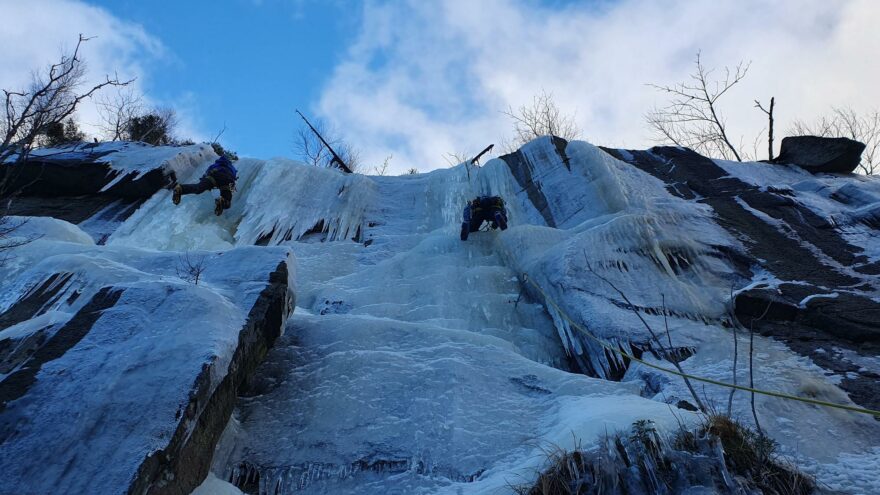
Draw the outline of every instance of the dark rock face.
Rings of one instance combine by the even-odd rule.
[[[746,246],[746,259],[731,258],[730,262],[745,280],[751,279],[751,269],[764,269],[783,282],[774,287],[758,286],[738,293],[735,299],[735,316],[746,327],[786,342],[793,350],[812,359],[817,365],[846,377],[840,385],[857,404],[876,409],[880,404],[880,384],[875,375],[853,363],[852,356],[876,356],[880,350],[880,304],[871,297],[877,288],[878,263],[872,262],[862,254],[860,249],[847,242],[837,228],[792,197],[790,191],[777,188],[761,189],[731,176],[713,161],[687,149],[672,147],[657,147],[647,151],[623,152],[602,148],[617,158],[632,164],[665,182],[671,194],[710,205],[714,210],[717,222]],[[860,192],[841,190],[848,198]]]
[[[832,138],[812,136],[794,136],[787,137],[782,140],[779,156],[774,161],[775,163],[794,164],[813,173],[852,173],[860,163],[861,155],[865,148],[865,144],[846,138]]]
[[[32,157],[21,163],[9,164],[0,167],[0,180],[7,180],[5,193],[14,192],[27,196],[49,197],[95,195],[100,193],[110,196],[134,199],[146,199],[168,183],[170,179],[159,165],[145,174],[128,173],[105,191],[101,190],[116,179],[119,173],[104,160],[110,153],[103,151],[90,152],[87,148],[94,145],[82,145],[83,153],[68,155]]]
[[[0,198],[9,199],[5,214],[23,216],[47,216],[78,224],[100,244],[124,221],[148,199],[177,180],[174,170],[165,161],[188,155],[191,159],[187,166],[194,166],[195,158],[205,158],[204,150],[170,147],[154,147],[141,143],[80,143],[51,150],[37,150],[23,161],[9,161],[0,165]],[[128,168],[114,169],[114,160],[128,161]],[[138,164],[132,167],[132,154],[148,152],[133,162]],[[87,221],[90,227],[82,226]]]
[[[535,167],[521,150],[500,157],[508,166],[517,182],[527,193],[529,198],[535,207],[540,212],[548,227],[555,227],[556,224],[549,210],[547,199],[540,187],[540,184],[535,182]]]

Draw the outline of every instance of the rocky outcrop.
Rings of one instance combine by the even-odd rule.
[[[866,144],[847,138],[835,138],[811,136],[794,136],[784,138],[782,141],[779,156],[772,161],[783,164],[793,164],[813,173],[852,173],[858,166]]]
[[[210,148],[206,146],[172,147],[154,147],[143,143],[131,142],[111,142],[107,143],[78,143],[57,148],[33,150],[23,161],[14,156],[0,167],[0,180],[5,181],[4,194],[14,192],[18,195],[48,197],[80,196],[97,194],[130,199],[146,199],[175,179],[178,173],[191,171],[197,163],[208,159]]]
[[[0,433],[0,493],[32,494],[59,493],[188,494],[206,478],[216,443],[229,420],[238,392],[280,335],[294,304],[288,273],[289,253],[282,248],[243,248],[220,253],[206,253],[199,284],[169,276],[178,255],[55,241],[49,237],[33,241],[16,255],[21,263],[2,269],[7,300],[0,314]]]
[[[876,299],[878,264],[845,238],[846,222],[837,225],[799,201],[795,191],[781,186],[759,187],[733,176],[712,160],[687,149],[671,147],[657,147],[647,151],[605,150],[664,181],[670,194],[711,206],[719,224],[743,243],[746,252],[728,260],[744,280],[750,279],[753,271],[765,271],[777,279],[774,283],[758,284],[737,293],[735,297],[735,312],[738,320],[746,327],[784,341],[795,351],[810,358],[821,367],[840,375],[842,387],[857,404],[876,409],[880,404],[880,386],[876,374],[858,365],[861,356],[875,356],[880,348],[880,306]],[[839,187],[845,197],[832,199],[857,206],[870,199],[870,195],[853,187]],[[862,209],[855,208],[852,221],[857,221]]]
[[[185,178],[200,164],[214,157],[208,145],[154,147],[143,143],[131,142],[112,142],[108,143],[79,143],[58,148],[33,150],[23,161],[14,156],[0,166],[0,181],[4,186],[0,192],[0,197],[11,197],[6,214],[24,216],[48,216],[77,224],[92,220],[89,232],[97,242],[102,243],[112,232],[114,227],[126,219],[149,198],[179,178]]]

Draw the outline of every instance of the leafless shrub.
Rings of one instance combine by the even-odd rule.
[[[294,150],[301,159],[308,164],[320,167],[330,167],[333,160],[332,153],[307,125],[302,125],[297,129],[294,139]],[[318,119],[313,122],[314,127],[319,132],[347,166],[355,173],[362,167],[360,152],[347,141],[341,138],[338,132],[322,119]]]
[[[383,161],[382,165],[374,167],[375,174],[381,176],[386,176],[390,162],[394,155],[388,155]]]
[[[183,280],[198,286],[202,274],[206,268],[206,255],[192,255],[187,251],[179,256],[178,263],[176,268],[177,276]]]
[[[419,173],[419,170],[416,168],[411,168],[406,171],[406,175],[415,175]]]
[[[783,495],[807,495],[815,492],[816,481],[776,453],[777,446],[774,441],[725,416],[709,415],[695,428],[683,426],[670,435],[661,435],[651,420],[639,420],[633,423],[629,431],[607,432],[597,440],[597,448],[584,449],[578,440],[571,451],[555,445],[542,449],[546,466],[531,479],[522,484],[507,483],[512,492],[521,495],[622,494],[627,493],[675,493],[713,481],[722,486],[733,488],[732,492],[750,492]]]
[[[816,488],[816,481],[811,477],[801,472],[793,465],[778,455],[776,442],[765,435],[760,429],[754,430],[743,424],[726,416],[718,415],[706,416],[700,434],[707,434],[719,440],[724,452],[724,461],[732,473],[743,478],[762,493],[805,495],[813,493]]]
[[[713,70],[705,68],[698,51],[695,62],[696,70],[690,77],[690,81],[676,84],[672,86],[649,85],[670,96],[670,101],[667,106],[650,111],[646,116],[649,126],[654,130],[658,142],[671,142],[679,146],[688,147],[704,155],[742,161],[740,152],[731,142],[724,118],[719,109],[719,101],[728,91],[745,77],[750,66],[741,62],[732,71],[729,67],[724,67],[724,76],[718,80],[712,80]]]
[[[507,111],[502,112],[513,121],[514,131],[513,142],[506,144],[508,149],[513,150],[536,138],[544,136],[556,136],[568,140],[578,139],[581,135],[581,130],[577,125],[573,116],[563,114],[555,102],[552,94],[542,90],[541,94],[534,96],[531,105],[524,105],[515,110],[510,106]]]
[[[830,115],[822,117],[812,123],[807,123],[801,120],[795,121],[790,131],[794,135],[813,135],[823,137],[845,137],[862,142],[866,145],[859,168],[865,174],[872,175],[880,173],[880,110],[876,109],[861,115],[851,108],[847,107],[834,107]]]

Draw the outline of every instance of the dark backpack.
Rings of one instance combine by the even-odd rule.
[[[207,170],[205,175],[219,175],[222,177],[230,178],[233,182],[238,179],[237,170],[225,156],[220,156]]]
[[[473,201],[473,205],[475,208],[488,209],[504,209],[504,202],[502,198],[498,196],[482,196],[477,198]]]

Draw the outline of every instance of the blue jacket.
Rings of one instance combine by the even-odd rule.
[[[207,170],[204,176],[206,178],[211,177],[216,181],[218,186],[221,187],[230,184],[234,184],[237,179],[237,171],[228,158],[224,155],[219,157]]]

